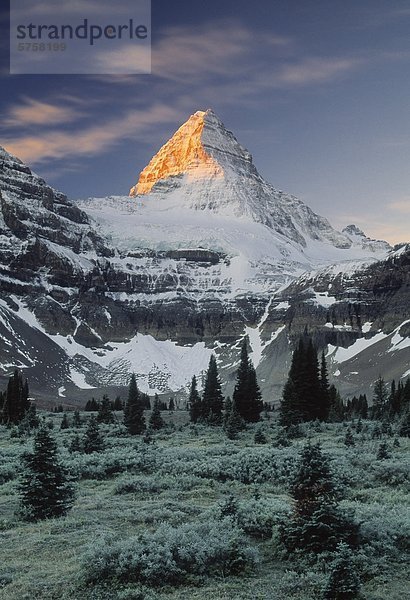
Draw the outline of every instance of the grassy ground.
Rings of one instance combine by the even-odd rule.
[[[274,416],[261,424],[268,442],[262,446],[254,443],[255,426],[251,426],[234,441],[228,440],[220,428],[192,427],[187,422],[187,414],[179,411],[167,416],[168,428],[155,434],[150,444],[126,435],[121,425],[103,426],[107,450],[99,455],[70,454],[67,447],[75,432],[83,434],[84,428],[59,431],[61,415],[47,414],[47,420],[54,423],[53,433],[58,441],[62,460],[77,478],[75,504],[66,517],[35,523],[22,522],[16,515],[18,504],[17,484],[22,452],[32,447],[32,437],[16,437],[6,428],[0,428],[0,452],[3,483],[0,487],[0,599],[9,600],[38,599],[117,600],[157,599],[161,600],[212,599],[252,600],[273,599],[306,600],[320,598],[328,567],[325,563],[313,565],[283,559],[275,531],[275,524],[291,505],[287,490],[290,476],[299,452],[307,438],[321,442],[323,450],[332,457],[335,470],[348,493],[342,503],[363,523],[364,546],[357,554],[358,567],[361,573],[363,597],[373,600],[402,600],[409,598],[406,565],[410,526],[409,503],[409,439],[399,438],[400,447],[393,447],[393,437],[386,437],[391,457],[381,462],[375,459],[380,440],[371,439],[373,423],[365,422],[364,431],[354,434],[356,445],[348,449],[344,444],[345,426],[341,424],[304,426],[304,438],[294,439],[290,447],[276,447],[278,428]],[[154,531],[164,522],[173,525],[207,519],[218,513],[218,506],[231,494],[245,506],[272,506],[273,536],[249,536],[249,543],[259,551],[259,562],[256,567],[240,576],[220,576],[198,578],[178,587],[153,587],[107,582],[86,587],[83,555],[103,534],[124,540],[146,531]],[[274,474],[269,476],[270,462],[276,465]]]

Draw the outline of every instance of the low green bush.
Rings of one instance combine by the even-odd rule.
[[[206,523],[185,524],[178,527],[173,527],[164,524],[154,533],[148,533],[123,541],[115,541],[111,539],[104,539],[94,543],[83,559],[86,581],[90,583],[113,579],[128,583],[139,582],[154,586],[169,584],[174,585],[181,583],[189,576],[238,574],[257,563],[257,553],[249,544],[240,529],[227,519],[222,521],[210,521]]]

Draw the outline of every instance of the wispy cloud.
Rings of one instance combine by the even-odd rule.
[[[194,28],[177,27],[169,28],[164,32],[159,42],[153,45],[152,65],[154,74],[165,79],[182,80],[189,76],[193,81],[202,80],[205,75],[219,75],[230,78],[247,71],[256,54],[267,52],[270,56],[275,49],[287,50],[293,43],[291,39],[283,36],[258,32],[257,36],[252,30],[234,22],[226,21],[218,23],[210,23]]]
[[[358,69],[364,63],[364,59],[358,58],[341,58],[337,57],[331,58],[312,57],[300,60],[291,64],[287,64],[280,68],[277,77],[278,84],[282,86],[297,86],[315,84],[322,82],[329,82],[340,76]]]
[[[122,140],[137,135],[141,138],[157,130],[165,122],[181,123],[195,108],[205,108],[234,101],[235,105],[255,106],[270,90],[288,90],[329,83],[341,76],[347,76],[362,66],[364,61],[360,58],[341,56],[332,57],[306,56],[295,39],[268,32],[255,31],[233,20],[202,24],[196,27],[174,27],[164,30],[152,48],[152,76],[136,77],[89,78],[87,97],[78,88],[69,96],[36,99],[25,97],[19,105],[14,102],[1,123],[6,134],[1,141],[11,152],[33,164],[79,156],[93,156],[107,151]],[[112,65],[134,64],[136,56],[129,51],[102,57]],[[157,94],[159,98],[172,98],[172,107],[150,100]],[[121,82],[128,92],[119,94],[116,85]],[[101,110],[94,114],[91,107],[97,102],[101,104]],[[103,93],[90,92],[91,86],[100,86]],[[113,106],[122,116],[113,116]]]
[[[146,110],[136,110],[130,111],[121,117],[101,124],[83,129],[72,130],[69,133],[57,130],[50,130],[41,136],[35,135],[23,136],[19,138],[5,139],[3,143],[7,150],[30,164],[37,164],[45,161],[76,158],[83,156],[93,156],[108,151],[123,140],[133,138],[138,140],[138,136],[155,125],[176,121],[182,117],[177,110],[163,104],[155,104]]]
[[[70,106],[58,106],[58,105],[40,101],[30,98],[24,98],[23,103],[19,106],[12,106],[3,121],[3,125],[7,127],[24,127],[32,125],[47,125],[62,124],[72,122],[80,118],[83,114]]]

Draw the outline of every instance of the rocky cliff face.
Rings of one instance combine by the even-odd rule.
[[[393,252],[386,243],[369,239],[353,225],[340,233],[296,198],[278,191],[260,177],[249,154],[211,111],[195,113],[149,163],[129,196],[92,199],[74,204],[4,150],[0,150],[0,374],[5,380],[14,365],[25,370],[34,393],[68,404],[89,396],[102,386],[117,393],[134,370],[143,391],[184,395],[191,377],[205,372],[211,352],[216,352],[228,393],[233,383],[242,337],[248,335],[266,401],[278,400],[296,338],[307,329],[329,356],[333,379],[346,393],[369,390],[376,366],[387,377],[401,378],[409,369],[409,247]]]

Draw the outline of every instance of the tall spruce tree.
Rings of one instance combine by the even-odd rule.
[[[380,374],[374,385],[373,402],[372,411],[372,417],[375,419],[382,419],[387,411],[388,407],[388,403],[389,395],[387,387],[383,378]]]
[[[217,363],[214,355],[211,355],[208,368],[206,375],[202,401],[203,411],[203,415],[209,424],[220,424],[222,421],[223,399],[220,380],[218,374]]]
[[[83,443],[83,449],[86,454],[90,454],[95,452],[99,452],[103,451],[105,446],[104,441],[101,434],[98,423],[94,415],[92,415],[88,421],[84,436]]]
[[[24,470],[19,487],[22,516],[28,520],[37,520],[64,515],[71,508],[74,497],[74,492],[64,468],[59,463],[56,443],[46,427],[42,426],[38,431],[34,440],[34,448],[32,453],[23,455]]]
[[[233,395],[233,400],[240,415],[247,422],[256,422],[260,420],[260,414],[263,409],[263,404],[259,387],[257,382],[256,373],[253,365],[249,358],[246,338],[242,342],[241,350],[240,363],[237,372],[237,379]]]
[[[154,398],[153,407],[150,417],[149,422],[149,428],[153,430],[157,430],[161,429],[166,425],[161,415],[161,406],[158,394],[155,394]]]
[[[97,420],[100,423],[110,424],[114,422],[114,417],[111,402],[106,394],[104,394],[102,399],[99,405]]]
[[[327,365],[324,350],[323,350],[321,355],[320,374],[320,390],[321,390],[319,402],[319,406],[320,420],[328,420],[329,416],[330,408],[330,399],[328,373]]]
[[[13,375],[9,378],[3,408],[3,415],[2,419],[5,424],[18,424],[24,417],[30,407],[29,392],[28,384],[27,380],[23,381],[22,373],[15,368]]]
[[[141,399],[141,396],[137,386],[135,374],[132,374],[130,381],[127,401],[124,410],[124,423],[131,435],[137,435],[143,433],[145,429],[144,404],[145,400]]]
[[[316,350],[311,339],[305,339],[301,338],[294,351],[287,381],[284,387],[280,409],[280,421],[282,425],[286,426],[316,419],[325,420],[329,417],[330,400],[329,391],[323,393],[326,380],[322,381],[319,375],[319,367]]]
[[[245,428],[245,422],[239,413],[236,407],[236,403],[228,397],[225,404],[225,409],[223,421],[223,427],[226,434],[229,439],[236,439],[238,432]]]
[[[195,374],[192,378],[189,397],[188,401],[189,407],[190,418],[191,422],[195,423],[203,417],[203,408],[201,398],[199,393],[197,389],[197,380]]]
[[[319,444],[315,445],[308,443],[302,450],[297,469],[290,487],[290,491],[294,501],[294,507],[290,518],[281,524],[279,533],[282,542],[289,553],[300,551],[308,553],[318,553],[326,551],[334,551],[341,540],[353,546],[358,544],[358,526],[345,515],[338,506],[340,491],[334,481],[328,458],[322,452]]]

